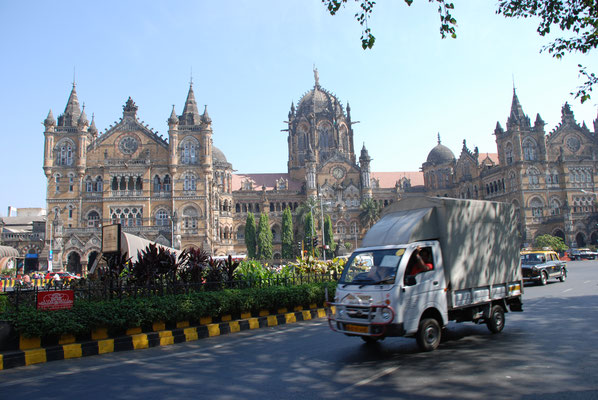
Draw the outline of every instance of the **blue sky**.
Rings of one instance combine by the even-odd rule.
[[[598,111],[598,96],[582,105],[569,94],[578,86],[577,63],[598,73],[597,55],[572,54],[559,61],[538,50],[549,40],[538,36],[534,20],[509,20],[495,14],[494,1],[457,1],[454,15],[458,21],[458,39],[441,39],[438,32],[439,20],[434,4],[419,0],[408,8],[403,1],[379,0],[370,24],[377,41],[372,51],[363,51],[360,46],[361,27],[352,19],[357,7],[353,3],[332,18],[319,0],[188,1],[19,2],[0,0],[0,49],[3,61],[0,65],[0,134],[4,142],[0,154],[3,188],[0,197],[0,215],[6,215],[7,207],[45,207],[46,181],[43,171],[43,121],[50,108],[57,118],[64,110],[76,69],[77,92],[89,118],[93,113],[100,133],[121,117],[124,103],[130,95],[139,107],[138,117],[167,137],[167,119],[174,104],[178,114],[182,111],[192,71],[196,99],[201,109],[205,103],[213,121],[214,141],[239,173],[286,172],[287,152],[285,124],[290,105],[313,87],[313,64],[319,69],[320,85],[337,95],[342,104],[350,103],[354,124],[356,150],[365,142],[371,157],[373,171],[417,171],[440,134],[443,143],[458,156],[465,138],[470,149],[478,146],[481,153],[497,151],[492,133],[498,120],[504,127],[512,99],[513,77],[522,106],[533,122],[538,112],[547,123],[547,133],[559,123],[561,106],[568,100],[579,123],[584,121],[591,128]]]

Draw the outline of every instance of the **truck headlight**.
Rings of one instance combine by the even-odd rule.
[[[388,309],[382,309],[381,314],[381,316],[384,321],[388,321],[392,318],[392,314],[390,310]]]

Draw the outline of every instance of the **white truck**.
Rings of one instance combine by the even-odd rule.
[[[360,336],[367,344],[392,336],[415,337],[420,348],[425,351],[435,350],[440,343],[442,329],[449,321],[485,323],[491,332],[498,333],[504,328],[506,311],[522,311],[523,285],[520,266],[519,243],[514,209],[510,204],[486,201],[423,197],[407,197],[387,207],[380,220],[365,234],[361,248],[355,250],[348,260],[338,283],[334,299],[329,308],[328,320],[332,330],[351,336]]]

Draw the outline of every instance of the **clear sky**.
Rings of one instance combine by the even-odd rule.
[[[213,140],[239,173],[286,172],[287,146],[285,128],[290,105],[314,86],[313,65],[318,68],[321,86],[338,96],[344,106],[349,101],[354,125],[356,151],[365,143],[372,158],[372,171],[417,171],[437,142],[437,133],[458,158],[464,138],[471,150],[477,145],[481,153],[497,151],[492,133],[498,120],[504,127],[509,113],[514,83],[525,113],[534,121],[538,112],[545,121],[548,134],[560,120],[562,104],[569,101],[579,124],[584,120],[591,130],[598,113],[598,90],[583,106],[569,94],[578,86],[577,63],[598,73],[598,51],[590,55],[571,54],[559,61],[538,50],[549,41],[536,35],[537,20],[510,20],[495,14],[495,1],[456,1],[454,15],[458,22],[458,39],[440,39],[439,20],[435,5],[419,0],[410,7],[400,0],[378,0],[370,25],[377,40],[373,50],[363,51],[360,46],[361,28],[353,18],[357,5],[352,3],[335,17],[329,16],[320,0],[184,1],[0,1],[0,117],[2,189],[0,196],[0,215],[6,215],[8,207],[45,207],[46,179],[42,169],[44,140],[42,123],[51,108],[56,119],[65,109],[75,70],[78,96],[89,118],[94,114],[97,127],[101,133],[122,116],[122,107],[130,95],[137,104],[139,119],[167,137],[167,121],[173,104],[180,115],[187,94],[192,71],[194,90],[200,110],[206,103],[213,122]]]

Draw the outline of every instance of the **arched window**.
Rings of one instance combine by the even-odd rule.
[[[342,221],[338,221],[336,227],[336,233],[340,235],[344,235],[346,232],[346,227],[344,222]]]
[[[534,141],[532,139],[528,138],[523,141],[523,142],[522,146],[524,154],[524,159],[527,161],[535,161],[537,157],[536,145]]]
[[[111,189],[114,190],[118,190],[118,182],[117,177],[113,177],[112,182]]]
[[[102,192],[103,190],[103,180],[101,176],[96,177],[95,188],[97,192]]]
[[[73,161],[73,144],[66,140],[59,143],[57,150],[57,164],[61,166],[68,166],[72,165]]]
[[[155,225],[158,226],[167,226],[169,223],[169,215],[167,211],[163,209],[161,209],[156,212],[155,217]]]
[[[113,224],[119,223],[123,226],[127,227],[142,226],[143,222],[143,211],[141,207],[120,207],[116,208],[111,208],[110,210],[111,220]]]
[[[560,213],[561,208],[561,204],[559,200],[557,198],[553,198],[550,202],[550,211],[551,215],[559,215]]]
[[[186,229],[192,229],[197,228],[197,223],[199,215],[197,211],[194,207],[186,207],[183,211],[183,227]]]
[[[532,185],[539,185],[539,175],[540,175],[539,171],[535,168],[530,168],[527,173],[528,173],[529,184]]]
[[[55,188],[55,192],[58,193],[60,192],[60,181],[61,175],[59,174],[55,174],[54,178]]]
[[[532,216],[535,217],[542,217],[543,215],[543,203],[539,198],[535,197],[530,202],[530,207],[532,211]]]
[[[90,227],[98,227],[100,223],[100,216],[98,212],[94,210],[90,211],[87,215],[87,226]]]
[[[196,164],[198,160],[197,153],[198,155],[198,147],[199,147],[198,143],[195,139],[191,138],[185,138],[181,144],[181,164]]]
[[[513,163],[513,148],[511,143],[507,143],[505,146],[505,156],[507,165],[509,165]]]
[[[170,192],[171,190],[171,180],[168,174],[164,177],[163,184],[163,191],[166,192]]]
[[[93,186],[93,182],[91,178],[91,177],[88,176],[85,181],[86,192],[93,192],[94,190]]]
[[[192,190],[196,190],[196,178],[194,174],[192,173],[187,173],[184,177],[184,190],[188,191]]]
[[[157,175],[156,175],[153,180],[153,188],[154,192],[160,192],[162,187],[160,177]]]

